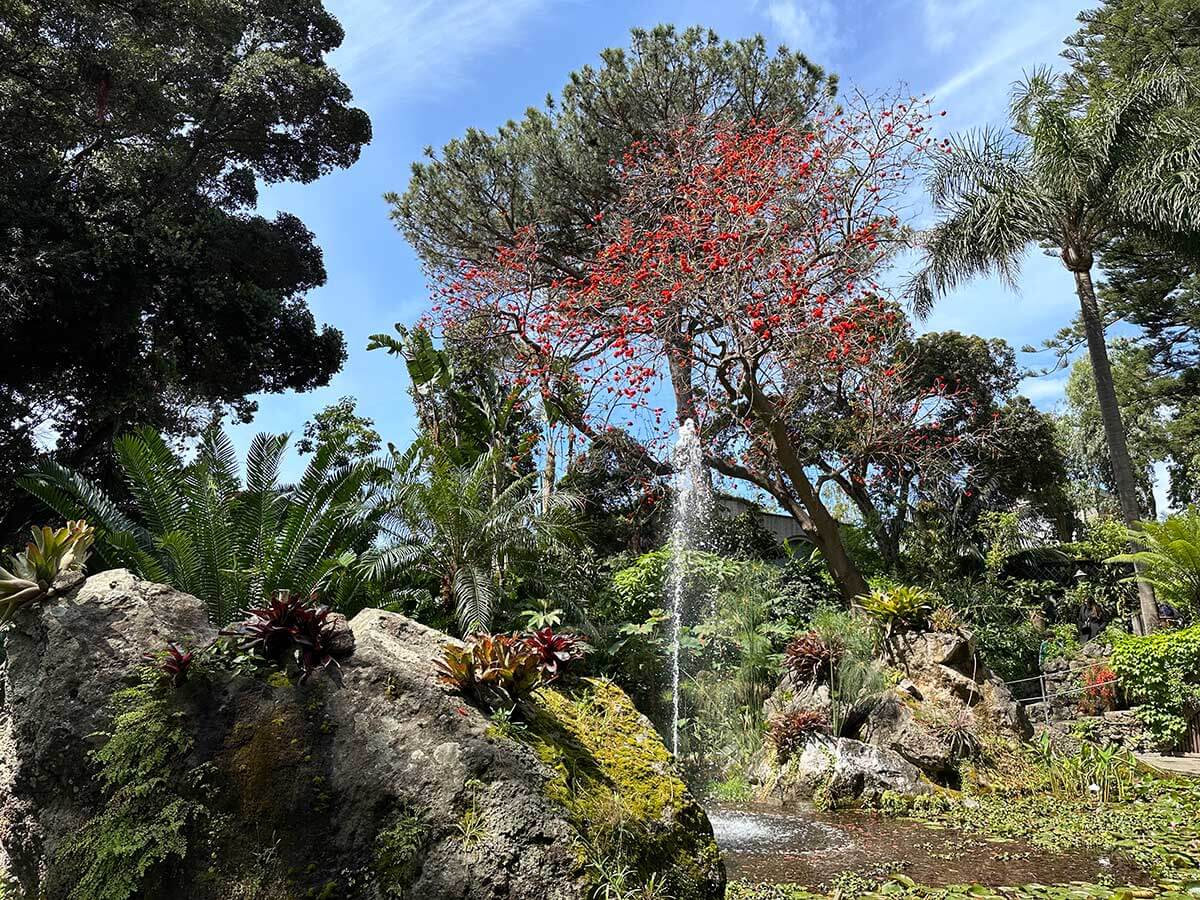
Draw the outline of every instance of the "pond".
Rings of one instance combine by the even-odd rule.
[[[820,812],[807,805],[783,807],[767,804],[721,805],[708,810],[718,844],[722,848],[730,880],[741,879],[752,882],[792,883],[815,889],[829,889],[838,876],[846,872],[883,879],[898,873],[931,886],[968,883],[985,885],[1058,884],[1083,881],[1130,885],[1151,884],[1149,876],[1129,861],[1114,855],[1083,852],[1053,853],[1019,841],[1000,840],[953,829],[931,827],[917,821],[854,811]]]

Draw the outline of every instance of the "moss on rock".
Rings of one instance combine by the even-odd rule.
[[[631,868],[643,884],[656,876],[668,895],[679,900],[705,900],[723,895],[724,871],[705,813],[676,774],[671,756],[647,719],[638,712],[624,692],[607,680],[589,679],[573,687],[544,688],[535,694],[528,714],[529,726],[521,735],[553,773],[545,788],[548,795],[565,808],[580,837],[581,860],[596,878],[608,867]]]

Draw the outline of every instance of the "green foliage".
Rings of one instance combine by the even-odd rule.
[[[46,526],[32,528],[33,541],[27,544],[26,549],[11,559],[12,572],[0,567],[0,626],[8,622],[20,607],[46,594],[60,575],[81,571],[87,560],[94,537],[94,530],[83,521],[68,521],[66,526],[56,530]]]
[[[244,420],[254,414],[256,394],[309,389],[327,382],[345,357],[342,334],[316,324],[304,294],[326,280],[321,251],[299,218],[282,212],[271,220],[255,214],[259,185],[292,180],[306,183],[355,161],[371,134],[367,114],[351,106],[349,89],[324,57],[342,42],[343,30],[320,2],[280,3],[275,0],[228,0],[112,6],[79,0],[4,3],[0,56],[13,62],[0,75],[0,154],[8,161],[0,190],[7,225],[0,240],[0,413],[0,510],[11,510],[10,478],[39,456],[85,470],[106,472],[109,438],[134,424],[147,424],[177,437],[196,434],[197,412],[229,405]],[[36,447],[34,423],[53,428],[59,439],[53,454]]]
[[[1139,779],[1137,760],[1129,753],[1114,745],[1104,747],[1084,741],[1077,753],[1069,754],[1056,750],[1048,734],[1044,734],[1036,747],[1039,761],[1044,768],[1050,790],[1055,793],[1089,799],[1099,802],[1121,802],[1130,795]]]
[[[876,658],[877,635],[874,628],[864,617],[844,611],[828,608],[818,610],[811,620],[811,628],[835,653],[837,660],[830,683],[831,712],[830,723],[833,733],[838,736],[852,736],[866,714],[887,688],[887,679],[883,666]]]
[[[408,887],[419,872],[422,864],[424,851],[430,836],[429,826],[419,815],[402,811],[393,816],[376,836],[372,866],[378,887],[384,897],[406,898]]]
[[[118,438],[114,447],[137,514],[132,518],[95,483],[52,462],[43,462],[19,483],[62,515],[86,514],[99,531],[96,551],[110,567],[126,567],[148,580],[172,585],[203,600],[213,623],[224,626],[238,612],[262,601],[270,591],[285,589],[304,597],[317,590],[333,605],[343,605],[362,588],[363,576],[352,564],[377,532],[379,513],[368,501],[384,469],[376,462],[362,461],[345,466],[337,465],[341,445],[331,441],[316,451],[297,484],[285,488],[277,482],[288,435],[257,434],[246,455],[244,483],[239,476],[239,464],[229,437],[215,425],[206,430],[194,460],[185,464],[156,432],[144,427]]]
[[[1172,747],[1186,730],[1186,715],[1200,698],[1200,625],[1173,632],[1159,632],[1144,636],[1124,635],[1114,641],[1111,666],[1127,698],[1140,705],[1139,716],[1151,734],[1165,747]]]
[[[1056,624],[1048,628],[1046,636],[1041,645],[1040,653],[1042,660],[1070,660],[1078,657],[1082,649],[1079,640],[1079,632],[1077,626],[1070,624]]]
[[[1115,556],[1106,561],[1112,563],[1133,563],[1139,567],[1134,577],[1152,585],[1160,599],[1175,605],[1183,613],[1190,616],[1200,614],[1200,507],[1192,506],[1183,512],[1172,515],[1162,522],[1144,521],[1126,534],[1130,542],[1140,545],[1144,549]]]
[[[454,611],[461,634],[489,629],[503,586],[523,573],[534,572],[541,557],[553,548],[575,545],[579,541],[578,501],[563,491],[553,493],[548,510],[534,486],[535,475],[520,476],[502,487],[495,476],[499,459],[494,449],[466,466],[456,464],[451,454],[430,441],[418,441],[405,454],[394,453],[394,473],[383,520],[384,542],[364,555],[364,571],[370,578],[390,585],[404,578],[411,586],[404,593],[430,598],[429,586],[435,586],[432,598]]]
[[[878,622],[888,634],[899,629],[915,629],[926,625],[938,597],[926,589],[914,586],[896,585],[891,587],[873,589],[869,594],[861,596],[856,601],[867,615]]]
[[[199,786],[181,772],[182,763],[193,744],[181,725],[181,714],[173,709],[169,697],[162,692],[157,673],[148,669],[137,683],[116,693],[111,700],[115,714],[107,741],[94,753],[106,799],[102,810],[63,842],[54,858],[51,877],[71,900],[122,900],[151,894],[169,884],[172,873],[203,840],[202,829],[212,817],[204,803],[197,799]]]
[[[297,452],[304,455],[315,453],[319,447],[329,444],[336,448],[335,461],[336,465],[347,465],[353,461],[366,459],[377,453],[381,446],[381,437],[375,429],[373,420],[357,415],[356,410],[357,401],[352,397],[342,397],[336,403],[327,406],[315,414],[312,420],[305,423],[302,436],[296,443]]]

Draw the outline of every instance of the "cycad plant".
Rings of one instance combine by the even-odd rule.
[[[1158,593],[1159,597],[1193,618],[1200,612],[1200,508],[1193,506],[1182,512],[1171,516],[1162,522],[1149,521],[1143,522],[1129,532],[1130,542],[1142,549],[1108,559],[1107,563],[1134,563],[1137,567],[1136,578],[1150,583]]]
[[[93,482],[48,460],[18,482],[61,516],[86,519],[97,528],[96,554],[110,567],[126,567],[148,580],[166,583],[202,599],[214,624],[226,625],[236,613],[260,604],[272,591],[285,589],[303,597],[316,590],[335,608],[361,586],[362,574],[356,560],[376,536],[381,511],[375,497],[387,467],[371,460],[338,465],[342,448],[333,443],[320,446],[296,485],[279,484],[279,469],[289,436],[258,434],[248,450],[243,484],[235,451],[226,433],[215,427],[205,431],[193,461],[185,464],[153,429],[139,429],[116,439],[116,458],[130,493],[134,512],[130,514]]]
[[[536,474],[518,477],[499,489],[495,488],[495,449],[482,455],[471,465],[458,465],[440,445],[420,440],[406,454],[395,454],[394,480],[383,523],[384,541],[366,557],[364,571],[368,577],[388,583],[401,576],[436,584],[440,600],[447,610],[453,610],[462,635],[488,630],[505,580],[515,574],[536,574],[536,562],[553,547],[578,542],[578,500],[568,493],[556,492],[545,509],[535,488]]]
[[[1151,76],[1094,93],[1083,102],[1068,91],[1062,78],[1041,70],[1015,90],[1011,107],[1012,136],[989,129],[955,139],[934,161],[928,187],[942,219],[923,236],[924,259],[909,288],[918,312],[928,311],[935,299],[979,275],[996,274],[1010,284],[1015,283],[1023,253],[1034,244],[1055,251],[1073,276],[1117,492],[1126,524],[1139,520],[1137,489],[1114,387],[1105,338],[1105,328],[1091,276],[1095,255],[1106,239],[1124,228],[1178,232],[1195,230],[1200,219],[1200,158],[1187,126],[1168,113],[1186,93],[1187,86],[1171,76]],[[1143,618],[1149,627],[1158,621],[1151,591],[1142,593]]]

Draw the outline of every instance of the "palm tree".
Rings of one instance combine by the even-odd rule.
[[[1055,250],[1074,279],[1104,429],[1123,518],[1129,526],[1140,519],[1137,488],[1112,379],[1103,323],[1091,276],[1095,255],[1107,237],[1127,226],[1166,231],[1194,230],[1200,214],[1200,192],[1195,178],[1180,173],[1200,173],[1200,156],[1184,126],[1162,112],[1176,104],[1185,88],[1167,76],[1152,77],[1093,96],[1083,105],[1069,98],[1063,78],[1041,70],[1014,91],[1011,115],[1014,135],[986,130],[955,139],[933,164],[928,185],[935,207],[944,215],[923,237],[923,262],[909,286],[916,311],[926,314],[936,298],[977,276],[997,273],[1007,284],[1014,285],[1023,253],[1033,244]],[[1152,590],[1140,590],[1143,621],[1149,629],[1158,622]]]
[[[514,570],[532,569],[537,558],[552,548],[577,541],[579,501],[570,494],[556,491],[546,509],[535,487],[536,473],[515,479],[496,491],[495,486],[496,449],[484,454],[470,465],[457,465],[445,449],[429,441],[418,441],[406,454],[395,454],[393,494],[383,524],[386,541],[363,561],[368,577],[386,582],[401,575],[416,576],[437,584],[441,602],[454,612],[463,635],[488,629],[505,577]]]
[[[90,480],[49,460],[18,480],[22,486],[63,517],[88,519],[99,531],[95,551],[109,567],[126,567],[148,580],[166,583],[202,599],[214,624],[225,625],[236,613],[256,604],[277,588],[303,594],[318,590],[335,608],[362,586],[357,557],[368,548],[377,532],[381,510],[372,498],[388,469],[378,461],[341,462],[344,448],[335,441],[319,447],[299,481],[294,486],[279,486],[279,468],[289,435],[258,434],[247,453],[245,483],[240,482],[237,456],[227,435],[217,427],[206,430],[193,462],[184,464],[153,429],[140,429],[117,438],[114,448],[137,514],[126,515],[116,501]]]

